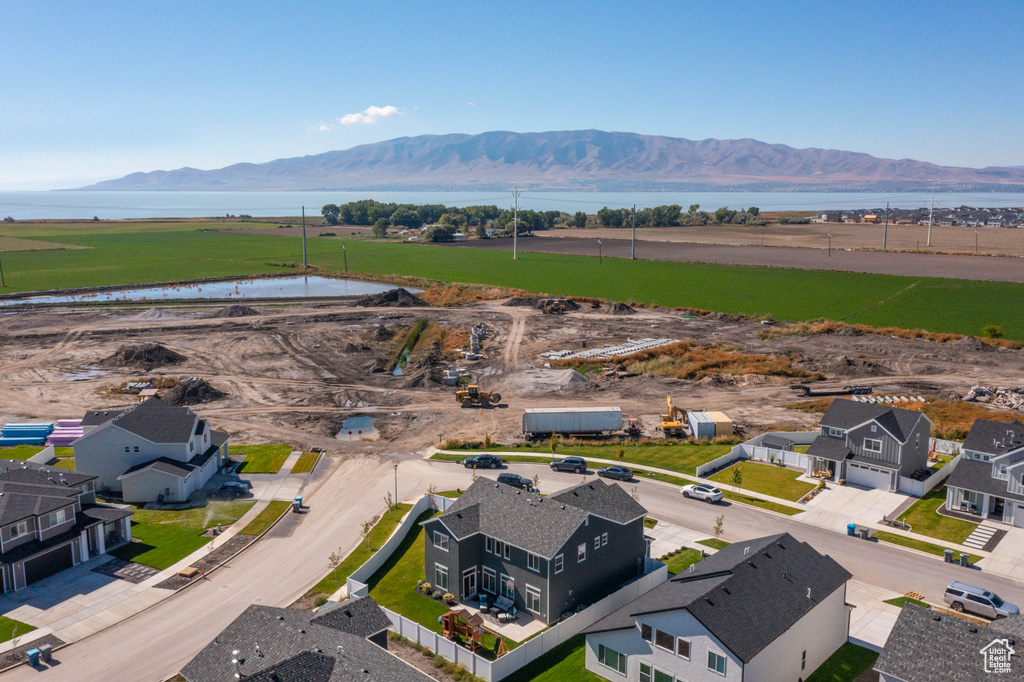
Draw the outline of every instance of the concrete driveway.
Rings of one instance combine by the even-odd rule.
[[[884,516],[890,515],[904,502],[910,498],[903,494],[851,485],[839,486],[829,482],[827,489],[820,493],[806,504],[806,511],[801,516],[801,521],[844,532],[848,523],[869,524],[878,524]]]

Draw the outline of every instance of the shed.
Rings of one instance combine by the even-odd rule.
[[[734,434],[734,425],[731,419],[722,412],[718,411],[705,413],[715,423],[715,436],[730,436]]]
[[[794,451],[794,441],[785,437],[768,434],[763,437],[760,444],[763,447],[777,450],[790,451]]]
[[[716,424],[706,412],[696,411],[689,411],[687,416],[691,432],[694,439],[705,439],[709,440],[716,436]]]

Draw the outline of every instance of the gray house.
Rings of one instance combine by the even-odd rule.
[[[22,460],[0,460],[0,582],[3,592],[14,591],[55,574],[130,541],[131,537],[130,519],[132,512],[130,508],[97,503],[95,499],[95,477],[54,467],[35,464]]]
[[[1024,660],[1021,655],[1024,644],[1024,618],[1017,616],[993,621],[987,627],[944,613],[907,603],[903,608],[873,669],[878,672],[880,682],[987,682],[1024,679]]]
[[[980,517],[1024,528],[1024,424],[1018,421],[1007,423],[979,419],[974,422],[962,448],[962,454],[947,481],[947,509],[975,514]]]
[[[368,596],[344,602],[325,611],[315,612],[251,605],[183,668],[180,674],[188,682],[221,682],[238,679],[266,682],[431,682],[431,678],[388,652],[386,631],[391,622],[373,599]]]
[[[852,576],[841,565],[786,533],[734,544],[688,568],[586,629],[586,669],[613,682],[667,682],[678,681],[795,682],[806,678],[848,640],[850,607],[846,602],[846,583]]]
[[[931,422],[923,413],[890,406],[837,399],[832,403],[819,422],[821,433],[808,448],[809,469],[828,472],[834,479],[844,479],[847,483],[878,489],[896,491],[900,489],[901,477],[910,477],[914,472],[927,468]]]
[[[618,485],[597,480],[544,497],[481,477],[443,514],[423,523],[425,534],[425,575],[428,582],[454,595],[461,602],[485,593],[494,601],[503,598],[547,624],[557,620],[565,613],[599,600],[643,573],[647,551],[643,522],[646,510]]]

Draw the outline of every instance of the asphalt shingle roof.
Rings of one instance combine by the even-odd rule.
[[[1024,424],[1018,421],[1006,423],[983,419],[976,419],[973,424],[964,442],[964,449],[972,450],[993,455],[1001,455],[1024,447]]]
[[[1018,653],[1012,660],[1014,675],[993,675],[984,671],[984,657],[980,651],[994,640],[1009,636],[999,631],[996,622],[987,628],[962,619],[908,603],[903,608],[887,640],[883,651],[875,663],[874,670],[907,682],[991,682],[995,679],[1019,679],[1024,672],[1024,661],[1020,657],[1024,642],[1018,639],[1019,646],[1012,646]]]
[[[761,441],[761,446],[778,449],[786,449],[794,444],[793,440],[786,438],[769,434],[764,436]]]
[[[97,426],[107,422],[124,412],[126,409],[100,409],[87,411],[81,422],[81,426],[85,427],[92,426]]]
[[[191,464],[164,457],[163,457],[131,467],[120,476],[118,478],[144,470],[151,469],[172,475],[180,478],[184,478],[194,471],[196,467]]]
[[[872,420],[876,421],[901,442],[906,442],[918,419],[925,418],[920,412],[884,405],[857,402],[845,399],[835,399],[820,420],[820,425],[838,428],[846,430]]]
[[[391,626],[391,621],[383,611],[369,595],[358,598],[350,599],[327,610],[321,610],[310,622],[365,638],[387,629]]]
[[[239,650],[240,671],[244,679],[287,682],[428,682],[432,679],[363,637],[316,623],[317,614],[290,609],[251,605],[181,670],[181,674],[189,682],[220,682],[235,679],[236,667],[231,663],[233,650]]]
[[[828,459],[834,461],[841,461],[852,455],[852,451],[843,440],[820,435],[814,439],[806,452],[807,455]]]
[[[636,620],[646,614],[685,609],[742,661],[748,662],[762,650],[853,576],[829,556],[820,554],[809,545],[798,541],[787,533],[731,545],[657,587],[591,626],[585,632],[594,633],[635,627]]]
[[[481,477],[443,514],[437,517],[459,540],[479,532],[546,558],[552,558],[590,513],[622,524],[645,514],[646,510],[618,485],[608,484],[601,480],[591,482],[544,497]]]
[[[78,474],[60,468],[30,463],[22,460],[0,460],[0,525],[6,525],[26,518],[47,514],[74,503],[81,492],[75,486],[96,477]]]
[[[1024,495],[1017,494],[1008,492],[1008,482],[992,478],[993,463],[964,458],[962,455],[955,468],[946,481],[946,485],[1001,497],[1024,501]]]
[[[198,416],[186,407],[178,407],[165,403],[158,398],[153,397],[123,412],[110,421],[125,430],[155,443],[183,443],[188,441],[193,434],[193,430]]]

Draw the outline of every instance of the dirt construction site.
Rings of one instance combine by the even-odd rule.
[[[150,308],[141,305],[24,309],[5,314],[0,350],[0,421],[18,422],[81,417],[87,409],[133,405],[140,396],[124,392],[127,383],[150,383],[162,393],[180,378],[202,377],[212,390],[188,392],[193,409],[233,436],[233,443],[285,442],[306,449],[319,446],[331,455],[411,456],[445,439],[491,439],[505,443],[519,438],[524,407],[620,406],[624,417],[638,417],[644,436],[656,437],[667,393],[680,408],[724,411],[750,433],[772,427],[812,426],[818,416],[788,408],[802,398],[788,388],[796,382],[826,387],[865,383],[881,393],[953,398],[998,376],[1000,385],[1024,386],[1023,351],[990,346],[970,337],[949,343],[872,335],[846,328],[835,333],[767,338],[762,322],[719,314],[686,317],[677,311],[567,302],[566,311],[537,308],[536,301],[478,301],[451,307],[360,306],[355,299],[330,301],[250,302],[249,307],[193,302]],[[586,361],[552,360],[551,351],[574,351],[650,338],[678,340],[688,360],[661,357],[659,348],[645,351],[644,360],[631,364],[628,358]],[[482,391],[501,393],[499,406],[465,409],[454,398],[455,387],[443,384],[443,370],[463,367]],[[380,438],[337,437],[345,418],[375,416]],[[467,360],[458,351],[468,340],[471,328],[487,323],[477,359]],[[400,373],[403,343],[414,327],[422,329]]]

